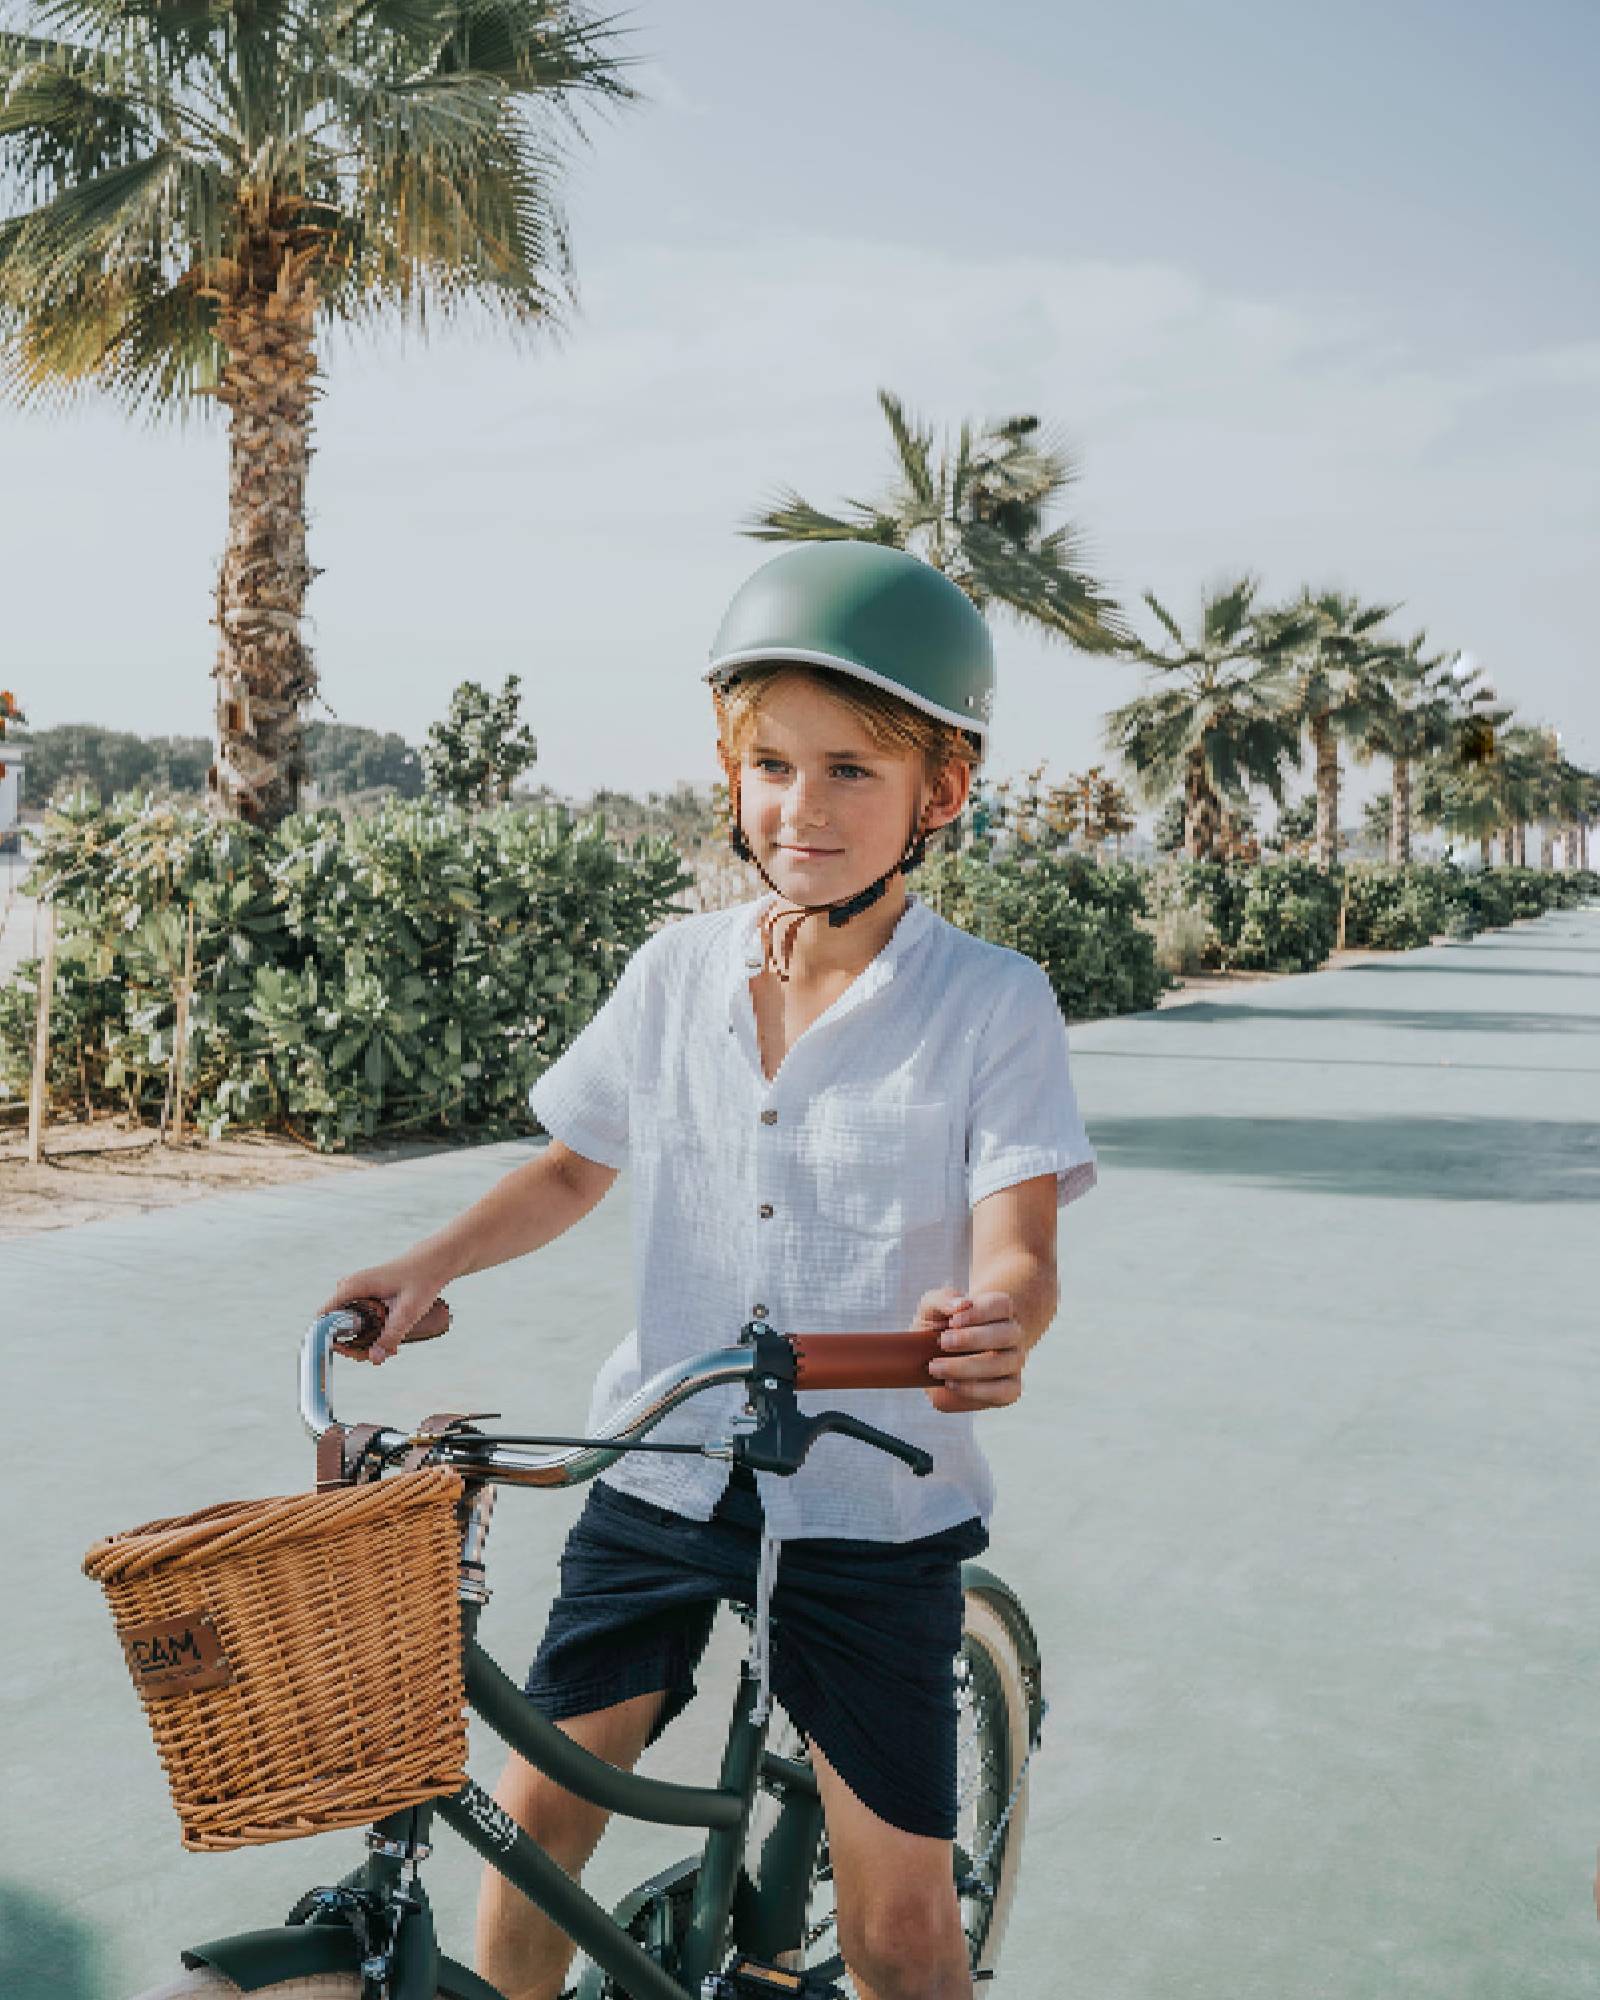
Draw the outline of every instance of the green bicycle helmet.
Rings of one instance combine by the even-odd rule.
[[[718,629],[706,678],[716,698],[747,667],[784,663],[833,669],[887,690],[910,705],[962,729],[973,739],[980,764],[987,748],[995,679],[992,642],[985,620],[964,593],[940,571],[902,550],[871,543],[842,541],[797,545],[762,565],[737,592]],[[796,932],[806,916],[826,911],[830,927],[837,928],[881,898],[895,873],[909,873],[925,858],[927,833],[915,822],[899,862],[865,890],[838,903],[805,905],[782,914],[793,919],[779,960],[767,935],[768,963],[786,981]],[[736,854],[753,864],[768,888],[783,897],[747,843],[740,821],[739,775],[730,775],[730,840]]]

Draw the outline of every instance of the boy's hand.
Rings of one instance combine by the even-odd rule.
[[[930,1363],[930,1370],[945,1386],[926,1391],[934,1407],[949,1414],[1008,1405],[1020,1399],[1026,1350],[1022,1329],[1013,1315],[1013,1301],[1008,1293],[991,1292],[968,1296],[948,1287],[923,1294],[914,1324],[918,1329],[943,1328],[943,1355]]]
[[[365,1353],[351,1356],[378,1365],[396,1352],[407,1332],[423,1317],[448,1280],[402,1258],[383,1266],[368,1268],[339,1280],[333,1293],[318,1310],[326,1313],[361,1298],[377,1298],[388,1308],[384,1331]]]

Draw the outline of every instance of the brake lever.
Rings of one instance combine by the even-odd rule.
[[[754,1395],[757,1421],[749,1428],[736,1432],[731,1445],[734,1461],[753,1470],[789,1476],[801,1469],[815,1440],[826,1434],[847,1436],[878,1449],[906,1464],[916,1477],[927,1477],[933,1467],[930,1453],[841,1411],[826,1411],[810,1418],[801,1412],[791,1390],[775,1384],[769,1389],[763,1385]]]
[[[812,1433],[806,1447],[819,1436],[828,1433],[852,1437],[876,1448],[906,1464],[917,1477],[927,1477],[933,1469],[933,1459],[927,1451],[842,1412],[823,1412],[811,1421]]]

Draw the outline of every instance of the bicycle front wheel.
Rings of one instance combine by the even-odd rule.
[[[974,1975],[993,1979],[1019,1877],[1027,1809],[1028,1761],[1042,1712],[1038,1654],[1026,1616],[1014,1595],[999,1579],[969,1579],[964,1590],[964,1632],[957,1664],[957,1828],[954,1860],[962,1923]],[[807,1907],[803,1950],[790,1958],[789,1965],[835,1980],[851,1993],[837,1939],[832,1868],[824,1832],[819,1843]],[[780,1712],[769,1747],[790,1759],[805,1756],[804,1742],[795,1726]],[[767,1817],[759,1807],[751,1834],[759,1842]]]

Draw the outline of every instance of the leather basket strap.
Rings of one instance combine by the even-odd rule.
[[[316,1450],[316,1491],[324,1492],[369,1481],[377,1477],[378,1467],[366,1461],[367,1446],[383,1426],[368,1423],[347,1427],[333,1424],[318,1442]]]
[[[410,1449],[401,1463],[403,1470],[415,1470],[427,1463],[433,1444],[453,1432],[469,1428],[476,1418],[494,1413],[478,1413],[462,1414],[445,1412],[432,1414],[425,1418],[418,1428],[417,1435],[420,1441]]]

